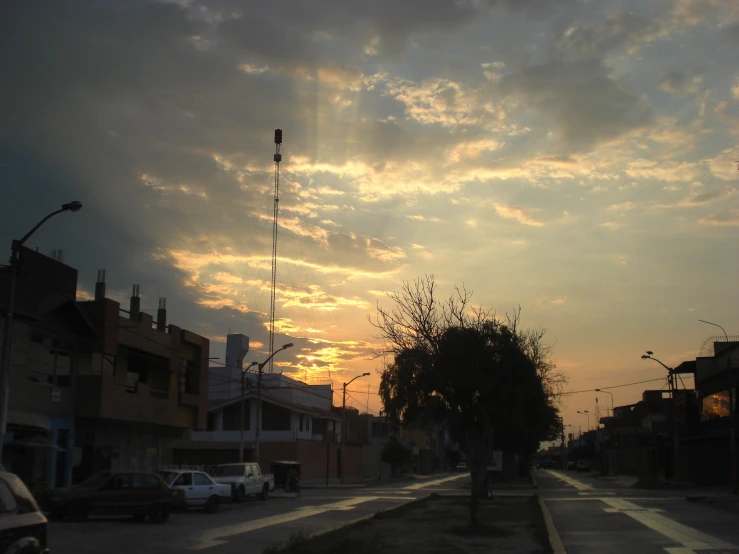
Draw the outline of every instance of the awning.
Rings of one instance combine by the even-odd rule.
[[[176,439],[167,443],[167,447],[174,449],[212,450],[216,450],[239,449],[240,445],[240,441],[191,441],[184,439]],[[254,444],[250,441],[245,441],[244,446],[245,449],[249,449],[254,447]]]
[[[59,452],[65,450],[57,445],[53,444],[47,439],[43,437],[31,437],[27,439],[7,442],[7,445],[9,445],[27,448],[50,450]]]
[[[39,414],[15,411],[8,411],[7,418],[7,422],[8,426],[15,426],[36,429],[51,432],[51,426],[48,420],[45,416]]]

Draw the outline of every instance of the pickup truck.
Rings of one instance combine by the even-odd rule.
[[[262,474],[259,464],[255,463],[232,463],[215,466],[211,474],[217,483],[230,485],[234,501],[239,502],[243,501],[246,496],[256,495],[262,500],[267,500],[270,491],[274,491],[274,476],[270,474]]]

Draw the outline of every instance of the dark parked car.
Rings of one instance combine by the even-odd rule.
[[[47,520],[41,512],[31,493],[19,478],[13,474],[2,471],[0,475],[0,554],[45,554],[49,552],[47,545]]]
[[[574,461],[568,461],[566,467],[567,470],[575,470],[576,468],[576,462]]]
[[[154,523],[162,523],[167,521],[172,510],[184,508],[185,496],[183,491],[169,487],[157,474],[149,472],[121,471],[106,471],[97,474],[77,485],[71,487],[56,489],[50,492],[44,506],[52,519],[61,519],[65,517],[81,519],[93,514],[120,515],[131,515],[138,519],[143,519],[148,516]]]
[[[590,465],[589,461],[584,459],[581,459],[577,461],[576,468],[577,472],[589,472],[590,470]]]

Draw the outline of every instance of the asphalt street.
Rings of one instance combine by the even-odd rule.
[[[670,554],[739,554],[739,519],[737,515],[687,501],[685,491],[650,491],[630,488],[575,472],[539,470],[533,473],[538,490],[550,512],[555,526],[567,554],[662,554],[666,552]]]
[[[444,474],[415,482],[390,483],[359,488],[313,489],[303,491],[299,497],[274,494],[266,501],[251,499],[244,503],[225,506],[216,514],[210,515],[194,510],[183,513],[174,513],[166,524],[154,524],[147,522],[135,522],[129,517],[94,517],[82,522],[54,522],[49,524],[49,538],[52,554],[131,554],[156,554],[200,552],[207,554],[261,554],[267,546],[286,541],[294,534],[307,535],[334,528],[384,509],[398,506],[404,502],[436,492],[443,493],[460,492],[460,485],[469,481],[469,474]]]

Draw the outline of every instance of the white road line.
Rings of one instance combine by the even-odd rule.
[[[342,511],[353,510],[359,504],[376,500],[405,500],[405,498],[375,496],[352,497],[339,502],[315,506],[305,506],[287,513],[211,529],[198,536],[197,540],[185,548],[189,551],[197,551],[225,544],[227,539],[233,536],[252,531],[309,517],[331,511]]]
[[[594,487],[583,483],[568,476],[549,470],[545,470],[551,475],[559,479],[567,484],[572,486],[581,491],[590,491],[594,490]]]
[[[432,486],[454,480],[460,479],[464,477],[470,477],[466,473],[461,475],[457,475],[450,477],[439,479],[432,481],[419,483],[405,487],[403,487],[403,490],[416,490]]]
[[[643,508],[627,500],[608,498],[600,498],[601,501],[615,509],[618,513],[622,513],[678,543],[684,548],[695,550],[702,549],[706,550],[715,549],[732,549],[737,548],[732,544],[721,540],[675,521],[656,513],[652,510]]]

